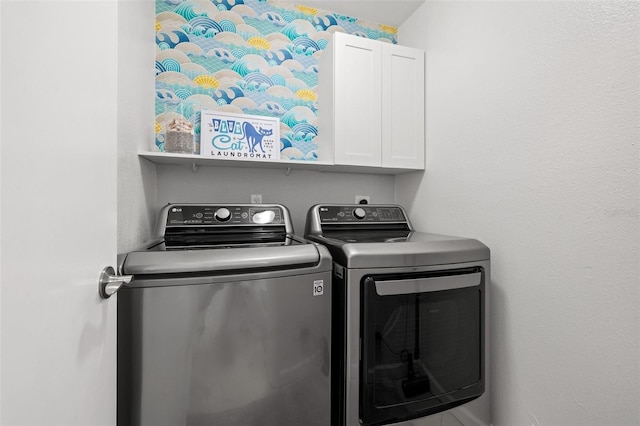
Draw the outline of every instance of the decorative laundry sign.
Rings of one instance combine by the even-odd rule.
[[[280,160],[279,118],[203,110],[201,114],[201,132],[200,155],[222,159],[253,160]]]

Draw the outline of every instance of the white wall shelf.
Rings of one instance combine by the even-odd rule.
[[[281,169],[288,173],[292,170],[302,170],[326,172],[378,174],[396,175],[425,170],[365,166],[343,165],[336,165],[328,162],[318,161],[305,161],[283,160],[278,161],[268,160],[235,160],[219,159],[192,154],[180,154],[157,152],[143,152],[138,155],[142,158],[159,165],[186,165],[191,167],[195,172],[200,167],[225,167],[248,168]]]

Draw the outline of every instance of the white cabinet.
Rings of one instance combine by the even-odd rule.
[[[335,33],[332,42],[325,49],[319,60],[318,93],[318,154],[320,160],[332,161],[336,164],[375,166],[382,166],[382,134],[381,130],[382,118],[382,43],[341,33]]]
[[[382,44],[382,166],[424,169],[425,165],[425,102],[424,54],[422,50],[385,43]]]
[[[349,165],[418,170],[424,169],[425,120],[424,107],[424,51],[342,33],[335,33],[332,42],[324,51],[319,61],[318,104],[318,152],[320,160],[332,162],[338,165]]]

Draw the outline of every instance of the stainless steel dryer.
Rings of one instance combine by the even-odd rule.
[[[489,353],[488,318],[490,270],[490,253],[488,248],[477,240],[418,232],[414,230],[404,209],[396,205],[345,205],[323,204],[314,206],[308,212],[305,237],[327,246],[334,260],[333,286],[332,421],[333,426],[382,425],[423,426],[490,425]]]
[[[119,273],[134,275],[132,282],[118,289],[117,366],[117,425],[179,426],[214,425],[236,426],[330,425],[330,340],[331,258],[326,248],[294,236],[289,211],[281,205],[169,204],[161,210],[154,240],[140,249],[120,256]]]

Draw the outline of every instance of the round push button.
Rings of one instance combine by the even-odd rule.
[[[214,216],[216,220],[220,222],[224,222],[228,221],[231,217],[231,212],[226,208],[220,208],[215,212]]]
[[[365,218],[366,214],[366,211],[362,208],[357,208],[353,210],[353,216],[356,218],[361,220]]]

